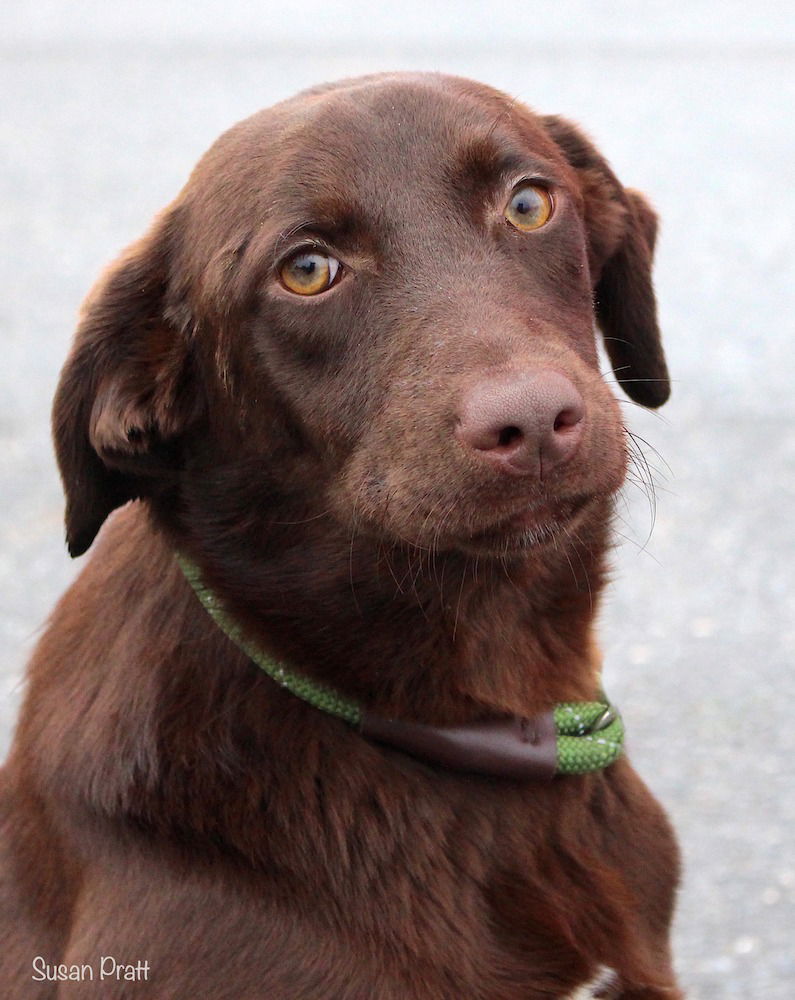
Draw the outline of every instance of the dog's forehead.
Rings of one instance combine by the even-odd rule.
[[[455,172],[462,163],[477,157],[486,164],[501,158],[529,156],[548,161],[561,159],[558,149],[544,130],[538,118],[527,109],[482,86],[473,84],[467,87],[454,78],[429,78],[386,80],[297,99],[294,105],[295,117],[285,136],[285,165],[305,174],[310,181],[335,184],[340,175],[353,176],[360,191],[379,185],[383,179],[398,178],[409,187]]]
[[[398,183],[403,191],[433,186],[440,177],[451,178],[463,164],[487,172],[511,161],[554,166],[559,174],[567,172],[567,163],[540,119],[525,106],[486,86],[454,77],[408,74],[360,79],[311,90],[254,115],[222,137],[200,165],[194,180],[213,186],[217,178],[237,178],[236,190],[268,207],[268,213],[298,210],[309,200],[327,196],[333,199],[343,188],[356,191],[360,197],[371,202],[390,198],[389,183]]]
[[[200,274],[219,256],[231,254],[241,275],[254,275],[289,235],[309,229],[338,235],[344,230],[364,245],[376,240],[396,248],[416,246],[421,232],[451,231],[450,224],[465,203],[469,212],[477,212],[482,199],[532,174],[569,189],[579,204],[579,180],[541,118],[522,104],[493,89],[462,78],[430,74],[399,74],[347,81],[307,91],[247,118],[222,135],[201,159],[175,204],[181,209],[180,265],[186,273]]]

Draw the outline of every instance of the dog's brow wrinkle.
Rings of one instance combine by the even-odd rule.
[[[280,231],[276,241],[276,248],[280,247],[283,243],[288,241],[294,236],[302,232],[313,228],[312,220],[304,220],[286,228]]]

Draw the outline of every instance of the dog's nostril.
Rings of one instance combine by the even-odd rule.
[[[507,426],[500,431],[498,437],[498,445],[502,447],[506,447],[521,439],[523,437],[523,433],[519,427],[515,426]]]
[[[582,409],[578,408],[573,408],[569,409],[565,409],[559,412],[556,417],[553,426],[555,432],[561,431],[575,426],[582,420],[583,414]]]

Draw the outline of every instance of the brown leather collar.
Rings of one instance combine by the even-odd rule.
[[[360,731],[367,737],[414,756],[424,761],[456,770],[494,777],[521,779],[550,779],[555,776],[557,763],[556,728],[553,712],[548,712],[533,718],[514,716],[485,720],[465,725],[441,727],[384,718],[365,711],[361,716]]]
[[[274,681],[314,707],[359,728],[363,735],[431,763],[455,770],[489,776],[522,779],[550,779],[556,774],[582,774],[603,769],[613,763],[622,753],[624,728],[620,717],[601,693],[598,702],[566,702],[556,705],[553,711],[533,717],[505,716],[464,725],[441,727],[380,717],[369,712],[356,701],[275,661],[247,636],[213,593],[204,586],[198,566],[184,556],[178,555],[179,564],[202,604],[221,630]]]

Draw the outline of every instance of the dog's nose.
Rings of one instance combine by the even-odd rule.
[[[507,473],[539,476],[570,459],[582,436],[585,405],[577,389],[563,374],[545,369],[529,373],[515,372],[478,384],[462,400],[456,433],[461,443]]]

